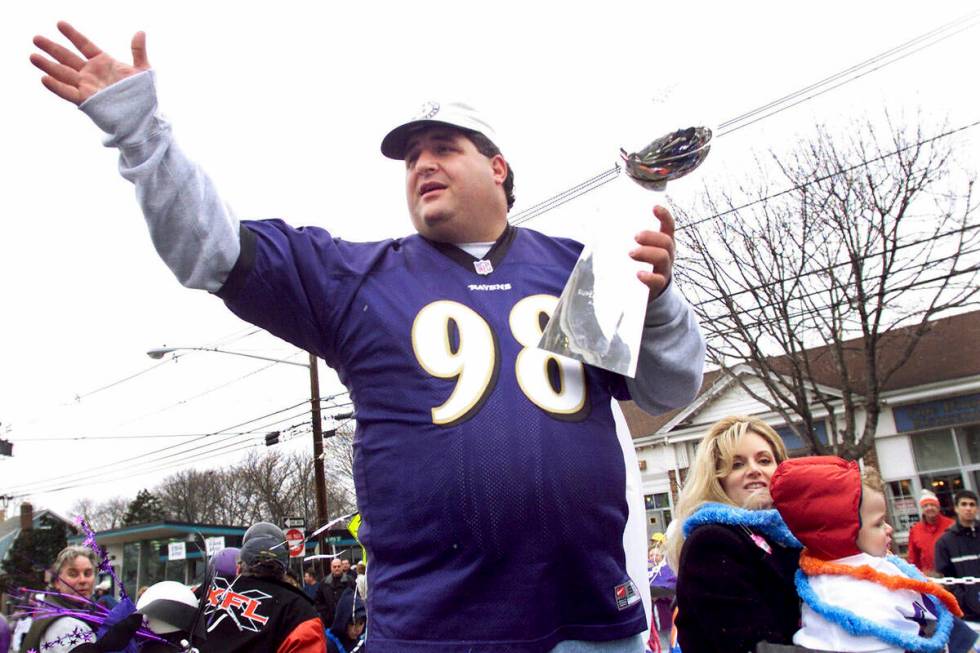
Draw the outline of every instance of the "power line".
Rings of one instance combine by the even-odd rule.
[[[852,78],[839,83],[814,94],[803,98],[793,103],[780,108],[759,117],[718,134],[718,137],[724,136],[764,119],[782,112],[823,94],[869,74],[877,70],[893,63],[935,44],[931,43],[915,50],[875,68],[859,74]],[[975,25],[970,25],[939,40],[944,40]]]
[[[770,282],[744,288],[733,293],[726,293],[726,297],[733,297],[763,289],[817,274],[824,273],[831,269],[851,265],[856,262],[878,257],[887,252],[873,252],[848,260],[843,261],[819,268],[805,271],[795,275],[774,280]],[[962,234],[980,228],[980,224],[974,224],[918,240],[899,244],[889,251],[893,252],[939,239]],[[696,307],[700,307],[708,303],[722,301],[721,297],[712,297],[692,304]],[[926,265],[933,265],[949,258],[933,259],[920,264],[920,268]],[[980,250],[975,249],[958,252],[957,256],[974,253]],[[907,268],[902,272],[908,272]]]
[[[873,68],[847,80],[813,94],[801,100],[730,129],[727,128],[789,100],[794,99],[805,93],[842,78],[842,77],[911,47],[916,44],[972,19],[979,12],[974,12],[958,19],[878,55],[798,91],[754,110],[740,115],[722,124],[717,137],[719,137],[787,109],[809,99],[826,92],[908,56],[925,48],[936,44],[976,25],[970,23],[953,32]],[[525,222],[605,184],[618,176],[620,170],[618,163],[613,169],[605,171],[581,184],[537,204],[511,218],[512,224],[519,224]],[[164,363],[165,361],[96,389],[76,396],[76,401],[107,390],[132,380],[155,369]],[[716,218],[747,207],[751,205],[804,187],[809,184],[816,183],[832,176],[832,174],[771,196],[684,226],[694,226],[707,220]],[[226,428],[213,433],[196,436],[192,442],[221,433],[229,435]],[[871,160],[847,170],[833,174],[841,174],[885,157]],[[142,457],[138,455],[136,458],[119,461],[112,464],[118,464]],[[244,337],[257,333],[260,329],[256,329],[247,333]],[[959,129],[966,129],[980,123],[974,123]],[[955,130],[935,138],[951,134],[960,130]],[[151,455],[163,450],[158,450],[142,456]],[[262,419],[258,418],[244,424]],[[180,453],[187,453],[195,448]],[[920,144],[930,141],[921,141]],[[900,150],[891,154],[897,154]]]
[[[215,453],[220,453],[242,444],[238,436],[226,436],[205,443],[184,451],[180,451],[154,460],[141,462],[123,469],[115,467],[93,473],[85,473],[75,478],[50,479],[45,481],[38,481],[36,485],[16,487],[11,490],[17,496],[50,492],[54,489],[68,489],[74,487],[83,487],[107,475],[123,473],[123,476],[112,476],[116,480],[151,474],[169,468],[176,464],[190,463],[204,459]],[[252,435],[253,440],[258,436]]]
[[[677,231],[698,225],[795,191],[801,190],[811,185],[880,161],[908,150],[955,134],[977,126],[980,121],[974,121],[930,138],[914,142],[904,147],[868,160],[864,160],[848,168],[839,170],[733,208],[689,223],[677,226]],[[511,225],[521,224],[562,205],[615,179],[620,173],[620,167],[617,163],[613,168],[609,169],[582,183],[509,218]]]
[[[273,362],[259,367],[252,371],[236,378],[212,387],[193,395],[153,411],[146,413],[116,424],[115,426],[121,426],[142,420],[149,417],[183,406],[190,402],[232,385],[276,366],[278,363]]]
[[[257,432],[259,429],[244,431],[233,432],[227,429],[222,429],[221,431],[204,433],[184,433],[134,434],[95,435],[89,434],[62,435],[58,434],[52,435],[18,436],[6,438],[15,443],[28,443],[54,441],[103,440],[146,439],[191,438],[201,438],[208,437],[217,433],[245,435]],[[334,400],[338,397],[347,393],[343,392],[320,398],[321,403]],[[326,408],[333,408],[339,404],[331,404]],[[351,402],[340,403],[340,407]],[[309,403],[307,399],[304,403]]]
[[[134,476],[146,474],[148,472],[138,472],[104,478],[98,478],[81,483],[61,486],[46,490],[19,493],[10,495],[14,498],[19,498],[42,492],[49,494],[53,494],[73,489],[123,480]],[[183,461],[177,461],[161,467],[157,471],[164,471],[168,469],[175,469],[185,465],[203,461],[220,456],[224,457],[237,452],[262,446],[260,441],[255,443],[238,446],[233,445],[214,452],[214,454]]]
[[[892,60],[781,108],[729,129],[726,128],[768,109],[837,80],[842,76],[873,64],[885,57],[902,51],[955,26],[967,23],[979,14],[980,10],[976,10],[871,58],[788,95],[720,123],[718,133],[714,138],[719,138],[737,130],[823,94],[873,72],[953,36],[980,23],[974,22],[955,31]],[[528,221],[564,204],[607,183],[618,176],[621,167],[617,165],[582,183],[541,202],[521,212],[510,218],[511,224],[518,224]],[[590,187],[590,182],[600,178],[604,180]]]
[[[67,474],[49,479],[48,481],[71,477],[106,469],[119,464],[134,462],[146,457],[166,452],[174,447],[164,447],[134,456],[88,469],[83,472],[78,472]],[[178,446],[185,446],[206,438],[215,436],[266,418],[292,410],[299,406],[304,405],[308,401],[302,401],[280,410],[276,411],[200,436]],[[35,483],[27,483],[28,487]]]
[[[169,362],[170,361],[162,361],[153,364],[149,367],[97,388],[74,396],[74,401],[77,403],[84,399],[137,378],[154,370]]]
[[[764,312],[768,308],[784,306],[788,309],[790,303],[798,303],[805,299],[831,292],[829,288],[821,288],[803,294],[790,297],[775,299],[765,303],[758,303],[748,306],[738,306],[740,313]],[[953,270],[942,276],[924,280],[920,280],[903,285],[888,288],[886,294],[891,295],[940,281],[946,281],[952,278],[977,271],[978,265],[960,270]],[[799,311],[768,320],[763,320],[753,323],[744,323],[744,325],[754,324],[759,327],[786,319],[795,319],[820,315],[822,311],[832,308],[834,304],[827,304],[820,307],[810,306]],[[706,322],[733,320],[731,310],[712,314]],[[866,277],[866,281],[883,281],[889,273]],[[919,274],[934,262],[926,262],[910,274]],[[936,263],[955,258],[959,255],[951,255],[942,259],[936,259]],[[980,247],[966,252],[970,254],[980,252]],[[708,312],[702,309],[701,313],[708,316]]]
[[[951,33],[867,70],[862,70],[891,56],[902,52],[945,31],[968,22],[980,14],[980,10],[976,10],[952,21],[841,71],[803,88],[719,124],[717,137],[720,137],[771,116],[869,74],[927,48],[937,44],[967,29],[974,27],[977,23],[969,24]],[[803,94],[823,88],[819,91],[778,109],[775,108],[799,97]],[[831,86],[827,86],[859,70],[859,74]],[[765,112],[770,109],[775,110],[753,120],[744,122],[749,118]]]
[[[621,167],[616,163],[613,168],[606,170],[579,184],[514,215],[509,218],[509,222],[513,225],[518,225],[566,203],[584,194],[596,189],[618,177]]]
[[[175,433],[171,434],[156,434],[102,435],[55,435],[47,436],[43,435],[27,438],[11,438],[10,441],[16,443],[30,443],[64,441],[79,441],[89,440],[93,441],[108,440],[143,440],[185,438],[190,437],[199,438],[211,435],[207,433]],[[253,433],[253,431],[241,431],[227,434],[246,435]]]
[[[42,488],[22,489],[12,497],[21,497],[39,493],[53,493],[106,482],[122,480],[138,476],[157,473],[220,456],[226,456],[236,452],[263,446],[261,440],[257,440],[251,444],[242,444],[238,442],[227,442],[232,438],[223,438],[213,442],[209,442],[196,448],[214,447],[202,452],[187,456],[192,450],[187,450],[164,458],[178,458],[163,464],[134,471],[129,469],[123,470],[110,470],[94,476],[65,480],[62,485],[47,489]],[[300,422],[283,429],[288,431],[309,425]],[[308,430],[289,437],[284,441],[289,441],[307,434]],[[107,474],[111,475],[125,472],[107,479],[101,478]],[[337,427],[342,426],[353,418],[348,418]],[[253,434],[259,434],[265,429],[257,429]],[[279,421],[288,421],[294,417],[286,417]],[[158,459],[143,464],[155,463],[162,459]],[[348,402],[335,406],[353,405]]]
[[[166,360],[153,364],[149,367],[135,373],[129,375],[100,387],[80,394],[76,394],[74,398],[76,402],[114,387],[139,377],[169,362]],[[238,341],[263,330],[261,329],[253,328],[251,329],[246,329],[243,335],[236,335],[242,332],[236,332],[219,340],[228,343]]]
[[[128,475],[120,478],[128,478],[132,476],[154,473],[166,468],[169,462],[162,467],[155,466],[157,463],[173,458],[182,457],[178,462],[189,462],[239,444],[238,442],[228,442],[244,435],[259,435],[280,424],[308,414],[305,410],[256,427],[250,431],[231,433],[219,431],[201,437],[177,447],[188,445],[205,438],[211,438],[219,434],[222,436],[207,441],[197,446],[174,451],[164,456],[138,462],[127,466]],[[149,453],[129,459],[106,464],[96,470],[85,470],[81,472],[31,482],[13,487],[11,491],[19,492],[18,497],[30,493],[48,492],[45,488],[50,484],[59,482],[76,484],[69,487],[79,487],[87,481],[105,474],[111,474],[117,471],[114,467],[122,463],[135,461]],[[167,451],[174,448],[165,448],[157,451]]]
[[[222,338],[216,340],[205,346],[216,347],[223,347],[260,333],[266,330],[259,327],[250,326],[240,331],[237,331]]]
[[[81,400],[131,381],[144,375],[170,362],[165,360],[152,364],[148,367],[102,386],[85,392],[80,394],[74,394],[73,403],[79,403]],[[222,344],[229,344],[263,331],[263,329],[251,327],[243,330],[234,332],[215,341],[212,346],[219,346]],[[37,419],[40,415],[35,415],[24,421],[28,422],[32,422]],[[72,405],[72,403],[66,402],[62,402],[62,406]]]
[[[833,307],[832,305],[825,305],[820,307],[811,307],[798,312],[767,319],[760,319],[749,322],[742,323],[737,327],[730,327],[726,329],[716,329],[709,332],[718,335],[737,333],[740,330],[748,330],[779,322],[818,315],[824,311]],[[901,292],[934,283],[946,281],[955,277],[980,271],[980,264],[960,270],[956,270],[940,276],[929,279],[919,280],[890,290],[890,292]],[[713,316],[714,321],[724,320],[725,316]],[[756,310],[753,306],[746,309],[746,311]]]
[[[912,143],[906,146],[869,160],[864,160],[848,168],[829,173],[825,175],[744,204],[677,227],[678,231],[698,225],[733,213],[780,196],[800,190],[809,186],[852,171],[901,153],[909,149],[930,143],[980,125],[980,119],[926,139]]]
[[[16,486],[7,491],[21,495],[47,492],[52,487],[57,487],[61,484],[84,485],[92,480],[123,471],[127,473],[128,477],[148,474],[157,470],[161,462],[177,458],[187,461],[195,460],[205,455],[239,445],[241,436],[235,435],[224,435],[187,449],[177,450],[169,454],[152,459],[126,464],[125,469],[121,468],[123,461],[111,463],[96,471],[88,470],[54,478],[34,481],[21,486]]]

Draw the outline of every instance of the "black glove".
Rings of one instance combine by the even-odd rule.
[[[108,627],[105,633],[95,643],[85,643],[71,649],[70,653],[108,653],[124,649],[131,641],[142,624],[143,616],[138,613],[133,613],[116,623]]]

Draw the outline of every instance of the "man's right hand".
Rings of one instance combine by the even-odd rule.
[[[49,58],[37,53],[31,54],[30,61],[45,73],[42,82],[48,90],[77,106],[102,89],[130,76],[149,69],[144,32],[137,32],[133,37],[131,46],[132,50],[133,64],[129,65],[115,59],[103,52],[87,38],[63,20],[57,24],[59,30],[75,47],[82,56],[42,36],[34,36],[33,43],[51,57]]]

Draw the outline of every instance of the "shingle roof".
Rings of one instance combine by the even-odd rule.
[[[21,532],[20,525],[20,515],[18,514],[0,522],[0,562],[4,559],[7,553]],[[33,524],[36,529],[42,525],[40,520],[48,516],[63,522],[67,525],[72,525],[69,521],[65,519],[52,510],[45,509],[33,512]]]

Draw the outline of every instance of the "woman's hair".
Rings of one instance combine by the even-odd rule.
[[[778,464],[788,457],[782,438],[765,422],[756,418],[741,416],[728,416],[713,424],[699,444],[674,512],[674,521],[680,522],[668,539],[668,558],[673,569],[678,569],[680,553],[684,541],[683,521],[705,502],[716,502],[736,506],[722,488],[721,480],[731,472],[736,449],[740,440],[749,432],[755,433],[767,441]]]
[[[51,567],[52,583],[60,576],[61,571],[65,566],[73,563],[76,558],[81,557],[87,557],[91,562],[93,567],[94,573],[98,573],[99,560],[94,551],[88,547],[79,545],[69,545],[60,551],[57,556]]]

